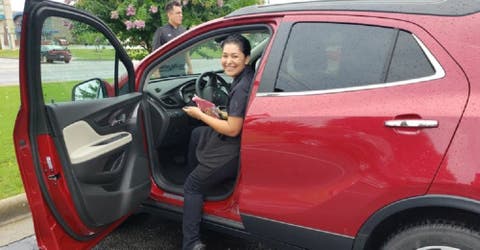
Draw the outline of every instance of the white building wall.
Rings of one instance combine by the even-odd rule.
[[[14,49],[16,48],[15,43],[15,27],[13,22],[11,4],[10,0],[0,0],[0,6],[1,4],[0,10],[5,17],[5,19],[1,20],[0,21],[0,49]]]

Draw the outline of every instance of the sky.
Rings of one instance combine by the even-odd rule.
[[[22,0],[12,0],[10,1],[11,5],[13,11],[23,11],[23,9],[24,1]]]
[[[15,11],[23,11],[24,4],[24,0],[11,0],[10,3],[11,1],[12,10]],[[269,1],[271,4],[276,3],[296,2],[301,1],[306,1],[304,0],[269,0]],[[63,2],[63,0],[52,0],[58,2]]]
[[[10,0],[11,6],[13,11],[23,11],[24,4],[24,0]],[[58,2],[63,2],[63,0],[52,0]]]

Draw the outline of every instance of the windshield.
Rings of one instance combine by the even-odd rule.
[[[223,70],[220,63],[222,52],[220,44],[227,36],[224,35],[220,36],[216,36],[202,41],[192,46],[191,47],[176,54],[164,61],[155,69],[150,79],[168,78],[172,77],[190,75],[190,74],[197,75],[206,72],[222,72]],[[250,41],[252,48],[252,52],[256,50],[256,47],[263,47],[259,50],[262,51],[266,43],[264,42],[269,39],[269,34],[264,31],[263,32],[255,31],[241,33]]]

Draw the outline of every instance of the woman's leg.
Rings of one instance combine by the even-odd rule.
[[[182,227],[183,233],[183,250],[188,250],[192,249],[195,244],[200,241],[199,233],[202,214],[203,202],[203,194],[200,192],[202,179],[199,175],[200,170],[195,171],[205,166],[199,165],[198,166],[188,177],[184,185],[184,204],[183,223]]]
[[[196,152],[197,146],[200,140],[200,138],[208,128],[208,126],[200,126],[192,130],[190,137],[187,156],[187,166],[185,172],[185,176],[188,176],[194,169],[198,164],[198,160],[196,156]]]
[[[234,158],[226,164],[216,168],[212,168],[199,164],[189,175],[184,185],[184,203],[183,226],[183,250],[191,250],[195,244],[200,241],[200,224],[202,216],[203,201],[205,192],[207,190],[216,184],[220,183],[226,179],[236,175],[238,164],[238,158]]]

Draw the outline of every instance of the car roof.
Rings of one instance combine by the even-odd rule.
[[[480,10],[480,0],[320,0],[316,1],[288,3],[287,4],[257,5],[245,7],[231,13],[226,17],[231,17],[245,15],[271,13],[277,13],[295,11],[357,11],[382,12],[416,14],[447,16],[461,16],[479,12]]]

